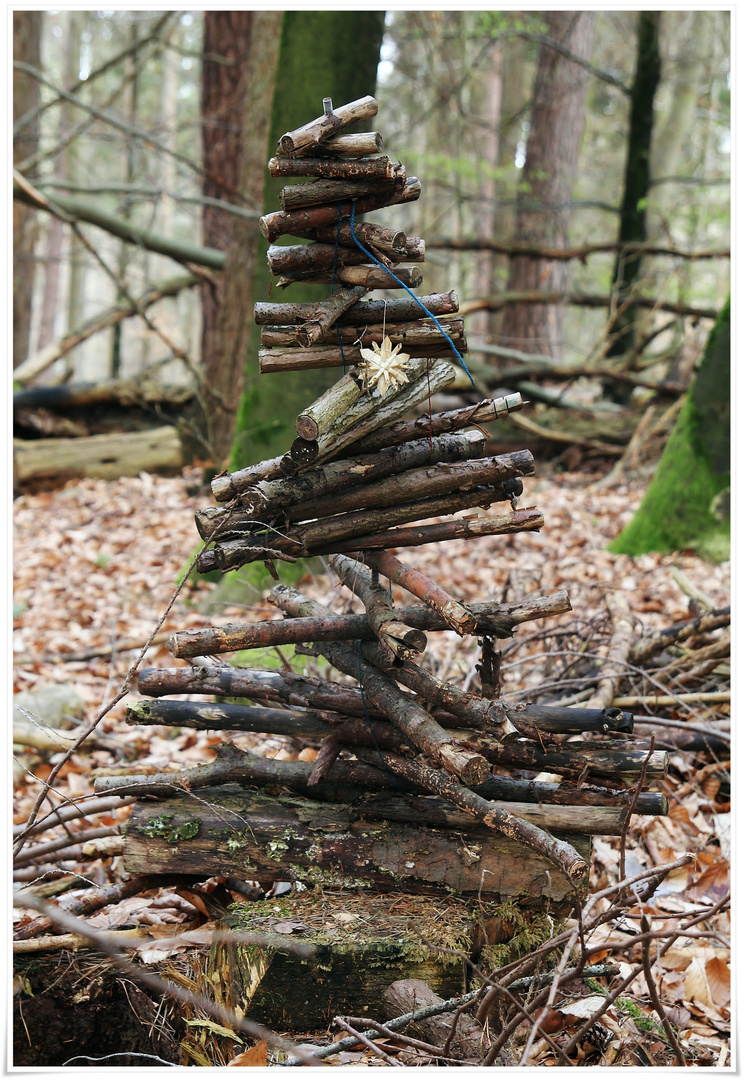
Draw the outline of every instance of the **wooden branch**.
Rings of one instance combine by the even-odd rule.
[[[347,541],[338,541],[336,551],[353,553],[358,550],[368,552],[374,549],[387,549],[403,547],[416,547],[429,543],[438,543],[454,539],[471,539],[488,535],[503,535],[526,530],[535,531],[541,529],[544,524],[542,514],[534,508],[527,508],[489,517],[462,518],[430,525],[417,525],[406,528],[388,529],[381,532],[359,535]]]
[[[368,262],[367,256],[357,248],[318,243],[309,243],[298,245],[270,245],[267,250],[267,263],[272,276],[278,276],[284,274],[298,278],[332,268],[335,264],[337,268]]]
[[[289,512],[289,520],[298,521],[375,507],[384,508],[458,491],[467,492],[477,487],[502,485],[506,480],[534,474],[534,460],[528,449],[490,458],[480,458],[449,462],[444,461],[399,473],[378,481],[350,488],[346,491],[294,505]]]
[[[696,635],[706,633],[730,625],[730,606],[717,611],[675,624],[648,637],[641,638],[632,644],[629,655],[630,662],[636,665],[642,664],[653,655],[661,652],[668,647]]]
[[[360,717],[365,716],[361,693],[358,689],[284,670],[269,671],[226,666],[162,669],[146,669],[139,673],[137,690],[144,695],[159,697],[169,694],[203,694],[232,697],[243,697],[250,700],[278,702],[310,709],[337,711],[347,715]],[[382,719],[382,714],[370,707],[369,714],[373,719]]]
[[[337,319],[340,325],[362,326],[368,324],[390,324],[422,319],[422,312],[420,304],[409,298],[397,298],[384,301],[360,301]],[[273,303],[259,302],[254,305],[254,321],[260,325],[286,325],[302,323],[316,319],[318,310],[323,310],[325,302]],[[459,304],[456,292],[422,296],[417,298],[427,311],[437,316],[457,313]],[[366,223],[361,223],[355,227],[359,236]]]
[[[336,224],[339,218],[350,218],[353,202],[346,201],[330,206],[314,206],[289,212],[283,210],[270,213],[259,219],[259,228],[267,242],[272,243],[282,235],[291,235],[302,236],[306,230],[325,227]],[[401,188],[386,188],[384,194],[364,196],[356,200],[355,215],[359,215],[389,206],[418,200],[421,193],[421,182],[415,177],[410,177]]]
[[[378,640],[383,653],[389,659],[395,657],[402,661],[424,651],[427,639],[421,630],[408,629],[391,602],[386,590],[373,581],[367,570],[358,563],[344,555],[333,555],[329,561],[331,566],[352,592],[359,597],[366,609],[367,621]]]
[[[195,275],[184,275],[149,288],[139,299],[135,305],[117,304],[101,312],[66,334],[59,340],[43,347],[39,351],[22,362],[13,372],[13,381],[24,384],[31,381],[58,359],[65,355],[78,345],[100,331],[111,327],[135,315],[153,305],[163,298],[175,296],[182,290],[200,283],[201,279]]]
[[[272,515],[296,503],[304,502],[340,491],[352,484],[375,481],[402,471],[422,466],[431,460],[432,452],[435,460],[450,462],[480,456],[486,439],[480,432],[470,431],[460,434],[439,436],[431,440],[421,439],[396,447],[387,448],[374,454],[336,460],[306,471],[296,476],[273,481],[260,481],[247,491],[246,500],[245,523],[255,516]],[[204,539],[227,511],[216,508],[196,512],[195,517],[200,534]],[[243,511],[231,511],[238,520]]]
[[[360,286],[370,291],[377,289],[395,290],[405,286],[411,289],[419,288],[423,281],[423,272],[419,266],[396,267],[394,276],[386,270],[373,264],[349,265],[336,270],[335,275],[328,271],[301,273],[281,276],[277,282],[278,287],[284,289],[297,282],[308,284],[332,284],[337,281],[346,286]]]
[[[411,439],[437,435],[449,431],[457,431],[474,424],[482,424],[503,418],[514,412],[522,409],[525,405],[519,393],[493,399],[484,399],[475,405],[430,415],[424,415],[412,420],[400,421],[356,440],[353,445],[353,453],[373,452],[387,446],[399,445]]]
[[[367,291],[359,285],[339,290],[317,307],[313,317],[297,328],[294,333],[297,344],[304,347],[310,347],[318,341],[324,333],[328,333],[339,317],[361,297]]]
[[[307,348],[258,348],[259,369],[262,374],[271,374],[357,366],[362,361],[361,348],[367,345],[361,346],[353,344],[341,346],[325,344]],[[453,349],[440,333],[436,342],[414,342],[406,346],[405,351],[410,358],[430,360],[447,359],[455,360]],[[462,336],[455,343],[460,354],[467,353],[467,345]],[[376,285],[369,288],[387,287]]]
[[[318,157],[306,158],[271,158],[267,166],[269,175],[274,178],[308,177],[338,180],[371,180],[393,182],[406,181],[405,169],[400,162],[392,160],[386,156],[378,156],[368,160],[331,160]]]
[[[572,846],[565,841],[559,840],[535,826],[508,812],[496,804],[490,803],[437,770],[390,753],[382,752],[380,756],[387,767],[397,775],[412,781],[470,813],[487,827],[539,853],[564,873],[573,887],[582,891],[588,882],[589,868],[586,862]]]
[[[607,749],[595,743],[568,743],[569,749],[543,751],[535,743],[523,741],[502,743],[486,735],[477,737],[474,733],[469,739],[469,744],[476,748],[493,764],[541,772],[553,772],[578,778],[583,775],[608,778],[627,777],[638,777],[648,757],[647,750],[623,750]],[[669,754],[655,751],[646,766],[646,776],[662,779],[667,773]]]
[[[264,647],[318,640],[373,640],[375,636],[365,615],[335,615],[307,618],[295,616],[291,605],[302,602],[302,596],[287,586],[277,584],[272,591],[271,598],[286,610],[289,604],[293,617],[285,620],[271,620],[246,624],[229,623],[224,626],[177,632],[168,639],[167,647],[174,657],[185,658],[204,656],[256,647]],[[475,619],[476,631],[499,637],[509,637],[517,625],[570,610],[567,592],[562,590],[548,596],[532,596],[504,604],[490,603],[475,603],[469,606]],[[447,624],[439,613],[427,607],[402,607],[396,610],[402,622],[419,630],[433,631],[447,629]],[[585,710],[570,710],[578,722]],[[139,689],[142,694],[150,694],[151,690]],[[321,708],[334,708],[326,702]],[[544,714],[547,707],[539,706],[540,711]]]
[[[602,674],[596,690],[586,703],[585,707],[591,709],[595,708],[606,709],[616,695],[618,684],[627,672],[627,661],[634,634],[634,623],[629,604],[624,594],[620,590],[607,593],[606,602],[612,621],[613,631],[602,667]]]
[[[431,322],[418,320],[414,322],[394,324],[390,326],[379,324],[372,324],[356,326],[335,326],[330,330],[319,335],[315,340],[316,345],[333,345],[337,344],[350,345],[358,342],[366,348],[374,342],[381,344],[385,337],[389,338],[392,345],[400,344],[407,353],[410,345],[441,345],[445,343],[440,330]],[[261,343],[267,347],[289,347],[299,344],[297,337],[300,328],[289,326],[267,327],[262,330]],[[464,321],[458,315],[440,320],[448,335],[463,352],[460,344],[465,342]],[[467,352],[467,344],[463,346]]]
[[[494,297],[469,301],[462,309],[462,314],[470,314],[482,310],[499,311],[509,304],[531,304],[566,305],[584,307],[609,309],[611,300],[609,296],[543,291],[527,291],[525,292],[505,292]],[[715,319],[718,313],[716,309],[695,307],[642,296],[633,296],[633,306],[660,311],[667,311],[682,316],[696,318]]]
[[[330,157],[344,157],[359,158],[380,153],[383,148],[383,139],[381,133],[377,131],[364,132],[332,136],[315,145],[306,146],[303,150],[303,155]]]
[[[308,441],[316,441],[323,434],[327,434],[343,420],[351,406],[355,404],[366,393],[356,370],[347,373],[301,413],[296,420],[296,429],[299,437]]]
[[[372,96],[365,96],[324,114],[316,119],[281,136],[277,145],[277,154],[284,156],[294,155],[314,147],[359,121],[373,117],[377,114],[378,104]]]
[[[305,238],[335,246],[337,239],[339,244],[349,247],[356,247],[355,238],[365,247],[372,248],[376,254],[380,253],[393,262],[425,262],[425,241],[418,237],[408,237],[401,231],[365,222],[355,222],[354,236],[349,222],[344,220],[339,225],[309,230]]]
[[[55,195],[53,203],[76,221],[90,223],[123,240],[143,248],[169,257],[181,263],[193,263],[219,270],[224,268],[226,257],[224,252],[179,241],[158,235],[135,225],[129,221],[105,211],[86,199]],[[50,201],[44,200],[40,202],[14,174],[13,197],[43,210],[50,211]],[[357,213],[364,212],[358,206]]]
[[[730,250],[725,248],[699,251],[694,251],[644,242],[613,241],[569,247],[554,247],[504,242],[487,238],[449,238],[437,237],[428,242],[431,248],[441,250],[476,251],[490,251],[511,256],[561,261],[574,260],[584,260],[593,254],[618,252],[622,255],[638,254],[656,256],[667,256],[689,260],[718,259],[730,258]]]
[[[414,568],[405,566],[388,551],[381,552],[364,552],[364,561],[372,568],[411,593],[440,615],[446,623],[461,636],[476,633],[477,620],[473,612],[457,601],[444,590]]]

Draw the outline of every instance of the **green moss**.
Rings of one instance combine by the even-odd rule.
[[[730,557],[730,522],[720,515],[717,498],[730,484],[730,315],[727,301],[710,335],[702,363],[670,436],[652,481],[641,504],[631,522],[609,546],[612,552],[636,555],[652,551],[666,552],[692,548],[707,558],[720,562]]]
[[[198,835],[201,824],[200,818],[188,820],[177,826],[173,825],[174,814],[163,814],[149,819],[147,823],[139,826],[140,831],[148,837],[162,839],[169,843],[176,843],[182,840],[189,840],[194,838]]]

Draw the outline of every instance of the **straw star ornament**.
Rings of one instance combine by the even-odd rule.
[[[376,342],[372,343],[372,349],[364,348],[360,350],[363,359],[360,367],[365,387],[368,389],[377,387],[381,397],[385,395],[390,387],[398,388],[410,382],[406,368],[407,362],[410,358],[408,354],[400,352],[401,347],[400,343],[393,347],[390,338],[386,334],[381,346]]]

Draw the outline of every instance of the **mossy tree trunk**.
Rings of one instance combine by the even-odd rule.
[[[374,92],[384,24],[384,11],[325,11],[297,10],[284,15],[269,142],[271,151],[282,134],[322,114],[322,98],[330,96],[336,106]],[[339,377],[339,371],[325,370],[279,375],[258,375],[259,328],[254,327],[248,343],[244,389],[236,423],[230,468],[243,467],[288,449],[295,436],[294,423],[297,415]],[[267,300],[271,284],[263,240],[259,252],[253,292],[254,300]],[[329,294],[328,286],[291,286],[291,301],[322,299]],[[267,179],[264,191],[264,208],[273,210],[279,206],[279,192],[286,181]]]
[[[654,115],[654,99],[661,76],[661,58],[659,40],[660,11],[640,11],[638,17],[636,69],[631,90],[631,107],[624,189],[619,236],[619,242],[643,243],[647,238],[646,221],[646,208],[651,179],[650,160]],[[636,308],[632,304],[619,312],[610,324],[609,333],[612,339],[608,351],[609,356],[623,355],[631,351],[635,344]],[[629,257],[620,252],[616,261],[613,279],[613,289],[619,306],[629,296],[640,273],[641,255]]]
[[[610,546],[611,551],[635,555],[650,551],[670,551],[692,547],[710,559],[723,560],[729,556],[729,531],[728,491],[730,483],[730,301],[727,300],[710,334],[702,361],[648,490],[633,519]]]

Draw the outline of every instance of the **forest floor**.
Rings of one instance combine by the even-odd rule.
[[[169,602],[178,578],[198,545],[192,512],[211,500],[197,493],[200,471],[192,469],[173,479],[147,475],[115,481],[79,480],[15,500],[14,691],[35,694],[48,685],[67,685],[81,700],[81,720],[88,724],[117,690]],[[543,465],[527,483],[522,505],[536,504],[546,517],[543,531],[419,548],[408,560],[464,600],[511,600],[528,593],[568,589],[573,611],[543,624],[522,627],[503,650],[502,695],[520,701],[550,684],[553,700],[570,700],[595,685],[598,661],[610,635],[605,595],[619,588],[627,598],[640,636],[729,603],[729,564],[711,565],[690,552],[629,558],[605,551],[642,499],[646,481],[628,480],[604,489],[599,473],[558,473]],[[671,804],[668,818],[634,818],[622,852],[627,877],[690,854],[694,857],[670,873],[649,902],[627,906],[622,917],[599,927],[623,979],[642,958],[643,945],[632,941],[645,917],[664,938],[686,919],[721,905],[653,963],[655,982],[687,1063],[726,1066],[730,1037],[729,911],[724,901],[729,889],[730,762],[721,754],[672,750],[664,789]],[[92,792],[94,773],[125,765],[138,771],[185,767],[211,759],[210,747],[223,739],[216,733],[127,726],[124,698],[105,716],[93,739],[74,754],[55,781],[51,802],[85,799]],[[670,1044],[641,973],[603,1016],[604,1043],[574,1047],[572,1060],[592,1064],[673,1064]],[[685,724],[729,738],[730,704],[699,697],[728,683],[730,668],[724,659],[701,675],[674,680],[630,669],[620,692],[633,698],[635,716],[655,712],[680,727]],[[190,581],[179,594],[141,666],[174,666],[164,642],[173,631],[279,616],[255,591],[255,602],[208,604],[216,585]],[[204,945],[212,925],[175,891],[161,888],[105,908],[88,921],[100,930],[135,924],[159,934],[198,927]],[[40,856],[16,876],[18,886],[80,872],[89,887],[121,880],[117,829],[130,812],[127,806],[95,821],[114,827],[102,848],[58,862]],[[571,998],[559,992],[543,1025],[552,1038],[538,1037],[527,1048],[526,1064],[562,1064],[553,1047],[596,1007],[597,995],[574,983]],[[449,632],[430,635],[426,658],[438,677],[468,687],[475,682],[476,644]],[[58,755],[27,746],[16,755],[14,825],[23,826]],[[595,838],[590,891],[604,890],[618,882],[621,856],[619,838]],[[233,742],[272,756],[312,760],[316,751],[275,737],[235,736]],[[339,603],[330,574],[322,574],[298,586],[339,610]],[[325,1063],[383,1064],[372,1051],[359,1047]],[[653,711],[647,699],[660,689],[677,700]],[[14,916],[18,927],[37,913],[20,907]],[[518,1054],[526,1044],[529,1025],[515,1035]],[[69,832],[91,828],[91,820],[73,820]],[[282,662],[274,652],[255,666],[275,666]],[[41,840],[61,835],[50,827]],[[23,979],[14,989],[23,997]]]

